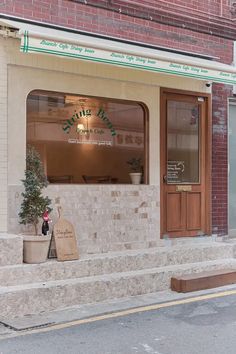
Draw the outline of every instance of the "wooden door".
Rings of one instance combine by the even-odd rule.
[[[206,140],[209,138],[207,112],[207,97],[196,95],[182,94],[162,90],[161,131],[161,176],[160,180],[161,186],[161,236],[166,234],[170,237],[194,236],[206,234],[210,233],[209,192],[209,175],[210,171],[209,144]]]

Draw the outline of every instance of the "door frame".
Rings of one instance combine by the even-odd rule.
[[[206,217],[205,226],[205,230],[203,230],[206,235],[211,235],[212,231],[212,175],[212,123],[212,95],[206,93],[189,91],[166,88],[161,88],[160,91],[160,236],[162,239],[165,231],[164,228],[165,222],[164,217],[164,197],[165,199],[163,184],[163,177],[165,169],[166,168],[165,163],[164,154],[162,153],[164,146],[165,138],[163,133],[165,124],[165,115],[166,110],[164,106],[164,94],[174,94],[187,96],[200,97],[204,97],[206,101],[205,133],[205,161],[206,165],[205,170],[205,211]],[[175,237],[181,237],[180,235]]]

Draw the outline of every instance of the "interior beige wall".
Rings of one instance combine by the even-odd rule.
[[[159,101],[160,91],[160,87],[165,87],[202,92],[206,92],[206,88],[204,82],[187,78],[164,75],[124,68],[69,59],[67,60],[51,56],[30,54],[23,54],[19,52],[18,41],[12,41],[11,55],[8,66],[8,185],[19,185],[24,175],[25,161],[26,133],[26,100],[28,93],[35,89],[48,90],[78,94],[130,100],[143,102],[147,106],[149,113],[149,164],[150,168],[149,175],[150,184],[159,185],[159,135],[160,105]]]
[[[69,144],[63,144],[59,142],[48,142],[47,140],[46,144],[32,142],[31,145],[35,146],[37,150],[41,155],[41,159],[44,163],[45,172],[49,176],[73,176],[73,183],[85,183],[81,175],[93,175],[102,176],[107,175],[116,180],[116,183],[123,183],[127,184],[131,183],[129,176],[130,169],[126,161],[136,156],[140,157],[140,152],[129,149],[122,149],[116,148],[108,149],[101,146]]]

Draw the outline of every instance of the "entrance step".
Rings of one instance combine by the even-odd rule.
[[[30,314],[37,314],[44,311],[49,311],[79,305],[150,293],[169,289],[171,278],[198,272],[229,269],[236,269],[236,259],[234,259],[234,243],[212,242],[185,244],[141,250],[118,252],[87,256],[75,261],[60,262],[52,260],[42,264],[19,264],[0,267],[0,300],[1,316],[5,318],[18,317]]]
[[[226,285],[235,284],[236,282],[236,269],[226,269],[224,270],[207,271],[195,274],[184,275],[180,277],[175,277],[171,278],[171,290],[184,293],[189,292],[207,289],[209,289]]]
[[[217,269],[234,269],[236,273],[236,259],[221,259],[218,260],[169,266],[132,271],[68,279],[40,282],[11,286],[0,287],[0,301],[1,315],[1,319],[40,313],[44,311],[50,311],[69,307],[79,305],[132,296],[156,292],[168,289],[170,286],[170,281],[172,277],[178,277],[184,274],[190,274],[208,270],[209,271]]]
[[[156,268],[161,267],[206,261],[233,258],[233,245],[221,242],[210,242],[205,244],[186,245],[166,247],[161,247],[142,250],[117,252],[87,256],[75,261],[59,262],[56,260],[51,260],[45,263],[39,264],[25,264],[0,267],[0,284],[7,286],[26,284],[34,282],[42,282],[67,279],[70,279],[108,274]]]
[[[23,239],[21,236],[1,233],[0,236],[0,267],[3,266],[9,265],[20,264],[23,262]]]

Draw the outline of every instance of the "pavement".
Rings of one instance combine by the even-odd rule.
[[[38,315],[30,315],[22,317],[8,318],[0,318],[0,339],[14,337],[28,331],[30,331],[42,328],[52,328],[58,325],[92,318],[96,320],[96,319],[107,314],[116,314],[116,317],[120,315],[125,315],[131,312],[136,313],[144,311],[142,310],[148,311],[147,307],[149,306],[151,311],[153,305],[154,306],[160,304],[160,307],[168,306],[172,304],[176,304],[181,303],[181,300],[189,299],[190,302],[195,299],[202,300],[212,297],[213,298],[225,296],[229,294],[236,294],[236,284],[216,288],[186,293],[186,294],[174,292],[170,290],[154,293],[109,301],[78,306],[67,308],[62,310],[58,310],[50,312],[44,312]]]

